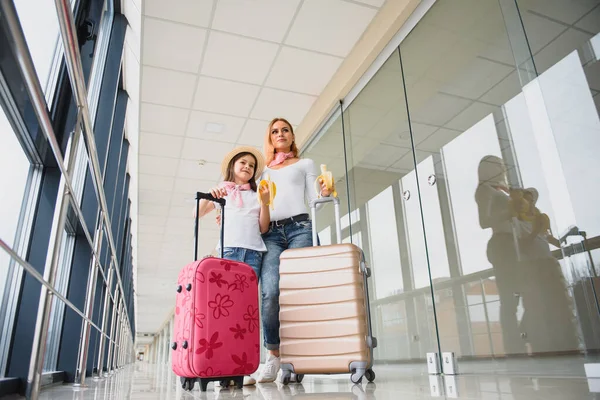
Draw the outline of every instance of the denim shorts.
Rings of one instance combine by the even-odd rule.
[[[239,247],[224,247],[223,258],[234,261],[244,262],[252,267],[258,277],[260,277],[260,273],[263,257],[263,253],[258,251]]]

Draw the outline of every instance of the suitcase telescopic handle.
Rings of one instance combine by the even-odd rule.
[[[199,219],[198,211],[199,207],[199,203],[202,199],[214,202],[219,204],[221,208],[220,240],[221,245],[220,248],[220,257],[223,258],[224,254],[224,245],[223,247],[224,239],[224,213],[226,202],[225,198],[216,199],[211,193],[197,192],[196,195],[196,204],[194,237],[195,241],[194,260],[198,260],[198,241]]]
[[[312,230],[313,246],[317,246],[318,244],[317,228],[316,219],[316,209],[318,204],[322,204],[332,202],[334,203],[334,208],[336,231],[336,239],[338,244],[340,244],[342,239],[341,236],[340,208],[340,201],[338,197],[329,196],[331,197],[326,197],[318,198],[310,202],[311,215],[312,223]]]

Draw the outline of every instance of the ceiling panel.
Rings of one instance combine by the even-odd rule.
[[[179,158],[181,151],[184,138],[167,135],[144,132],[140,132],[140,149],[139,154]]]
[[[262,149],[263,144],[269,122],[265,120],[261,120],[247,119],[245,125],[239,138],[238,139],[238,143],[241,144],[249,145],[258,147]]]
[[[420,142],[416,147],[421,150],[432,152],[439,152],[442,148],[444,146],[460,135],[464,131],[451,130],[453,129],[440,128],[428,137]]]
[[[190,218],[190,221],[193,221],[193,206],[192,208],[183,206],[176,206],[174,207],[170,207],[168,213],[169,217],[186,217]],[[171,241],[175,241],[175,238],[171,237],[169,237],[170,242]],[[179,240],[176,241],[179,242]]]
[[[173,158],[152,156],[141,154],[140,153],[139,158],[138,165],[141,170],[147,173],[156,175],[169,176],[173,177],[177,175],[179,160],[178,158]]]
[[[212,181],[204,181],[192,179],[181,178],[177,178],[175,182],[174,191],[179,192],[190,193],[194,193],[198,191],[207,191],[216,185],[216,180]]]
[[[376,13],[375,9],[339,0],[305,0],[286,39],[285,44],[306,49],[343,57],[347,55],[355,44]]]
[[[170,193],[171,195],[171,206],[187,206],[192,210],[195,202],[195,192],[191,192],[179,193],[174,191]]]
[[[291,22],[300,0],[220,0],[217,5],[212,27],[215,29],[235,33],[242,35],[274,42],[281,42]]]
[[[319,95],[337,70],[343,60],[342,58],[321,54],[299,49],[284,46],[278,56],[266,82],[267,86],[279,89],[286,90],[313,95]]]
[[[524,26],[527,28],[527,39],[530,49],[534,54],[538,52],[546,46],[568,28],[559,22],[551,20],[543,16],[527,12],[521,14]]]
[[[164,216],[168,214],[169,209],[169,205],[160,205],[148,203],[140,203],[138,210],[140,215],[157,216]]]
[[[138,185],[140,190],[146,190],[171,191],[173,187],[174,182],[175,178],[140,173],[138,176]]]
[[[440,91],[450,94],[475,100],[479,98],[511,73],[515,68],[477,57],[469,62],[467,66],[463,67],[458,74],[444,81],[449,82],[441,87]]]
[[[171,200],[171,194],[166,192],[157,191],[149,190],[140,190],[138,193],[138,199],[140,204],[143,203],[157,204],[168,205]]]
[[[202,27],[208,27],[210,22],[211,12],[213,8],[213,4],[215,0],[179,0],[172,2],[161,0],[144,0],[144,11],[145,15]]]
[[[147,66],[142,67],[142,101],[171,106],[189,108],[191,104],[194,93],[194,87],[197,75]]]
[[[189,124],[187,130],[187,136],[195,138],[228,142],[235,143],[241,132],[245,121],[245,118],[203,112],[199,111],[191,111]]]
[[[181,159],[179,164],[177,173],[177,177],[183,178],[205,180],[213,181],[218,179],[220,175],[220,163],[204,163],[202,166],[198,161],[192,160],[185,160]]]
[[[212,32],[209,39],[205,59],[201,72],[204,75],[259,85],[263,83],[276,56],[279,46],[278,44],[217,32]],[[222,50],[227,48],[227,52]]]
[[[179,136],[184,136],[186,127],[190,113],[189,109],[178,108],[146,103],[142,103],[141,106],[140,130],[148,132],[165,134]]]
[[[247,117],[255,101],[260,89],[259,86],[229,81],[202,76],[199,80],[193,106],[194,109],[243,117]]]
[[[571,25],[585,15],[598,4],[597,0],[571,0],[567,1],[561,0],[519,0],[519,6],[522,13],[529,10],[562,22],[565,24]]]
[[[151,18],[145,18],[143,45],[143,63],[147,65],[165,68],[179,71],[196,73],[199,69],[205,40],[207,33],[205,29],[193,27],[172,22],[159,20]]]
[[[210,141],[190,138],[186,138],[184,142],[183,152],[182,150],[181,158],[188,160],[204,160],[208,162],[219,163],[221,162],[225,154],[226,154],[233,149],[234,145],[229,143]]]
[[[448,128],[463,132],[467,130],[480,121],[488,115],[501,110],[496,106],[478,102],[475,102],[469,106],[445,125]]]
[[[586,30],[591,33],[595,33],[600,32],[600,4],[590,12],[578,22],[575,24],[578,28]]]
[[[138,217],[138,222],[139,226],[145,225],[152,226],[159,226],[164,227],[166,224],[166,217],[148,216],[141,215],[139,216]]]
[[[261,92],[255,106],[252,111],[251,117],[256,119],[269,120],[276,117],[285,117],[291,123],[295,125],[300,123],[312,105],[316,98],[312,96],[294,93],[268,88],[264,88]]]

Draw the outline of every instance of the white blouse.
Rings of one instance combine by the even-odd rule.
[[[267,250],[261,236],[259,220],[260,210],[260,205],[258,201],[257,193],[251,190],[240,191],[243,202],[241,208],[238,204],[238,198],[232,200],[230,195],[225,196],[226,202],[225,208],[224,229],[224,238],[225,248],[230,247],[238,247],[263,252]],[[220,239],[216,249],[220,250]],[[221,206],[215,205],[218,209]]]

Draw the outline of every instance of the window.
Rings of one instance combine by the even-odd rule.
[[[37,175],[37,169],[32,166],[16,136],[3,110],[0,110],[0,147],[2,151],[0,159],[0,171],[10,171],[10,173],[4,173],[0,174],[0,233],[0,238],[21,256],[25,256],[28,232],[28,216],[31,210],[29,206],[29,187],[33,187],[32,183]],[[17,285],[21,270],[5,251],[0,251],[0,377],[4,375],[6,358],[10,339],[9,334],[13,319]]]
[[[50,77],[56,77],[58,69],[58,61],[62,57],[56,53],[59,36],[59,26],[56,8],[54,2],[45,0],[16,0],[15,5],[28,47],[31,54],[37,75],[42,87],[47,94],[54,89],[54,80]]]

